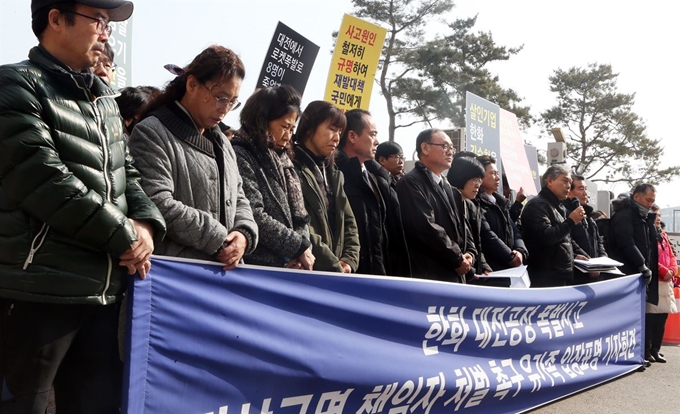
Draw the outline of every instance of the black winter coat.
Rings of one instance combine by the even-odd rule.
[[[446,190],[436,184],[429,169],[417,161],[415,168],[398,181],[396,189],[401,207],[403,225],[407,239],[414,277],[435,280],[455,282],[465,282],[454,270],[462,263],[464,253],[469,253],[476,259],[477,255],[471,233],[465,223],[463,203],[460,193],[454,191],[442,175]]]
[[[572,228],[571,237],[591,258],[607,256],[605,249],[603,240],[599,233],[598,227],[594,220],[588,216],[593,213],[593,208],[588,205],[583,205],[586,212],[586,218]],[[574,272],[574,284],[582,284],[597,281],[601,279],[601,277],[594,278],[585,273],[575,269]],[[575,204],[571,199],[562,201],[568,216],[575,208]]]
[[[474,241],[475,248],[478,254],[474,271],[470,272],[479,275],[487,271],[491,272],[492,268],[488,264],[485,258],[484,246],[495,245],[501,243],[497,236],[491,231],[484,217],[482,210],[478,208],[472,200],[464,200],[465,212],[465,216]],[[468,280],[470,282],[472,274],[468,274]],[[453,191],[460,191],[456,189]]]
[[[133,167],[113,89],[94,75],[93,79],[77,74],[58,62],[41,46],[31,49],[28,61],[0,67],[0,297],[31,301],[70,304],[110,304],[121,298],[130,277],[125,268],[118,265],[118,259],[138,239],[129,218],[145,221],[152,225],[156,242],[165,235],[165,223],[159,211],[140,186],[140,173]]]
[[[528,272],[533,287],[564,286],[572,283],[573,277],[573,265],[575,255],[580,254],[588,257],[587,253],[580,248],[571,238],[570,233],[575,224],[567,215],[563,205],[550,189],[544,187],[538,195],[527,202],[521,214],[522,232],[523,239],[529,251]]]
[[[359,241],[361,246],[357,273],[363,274],[386,275],[384,260],[385,244],[387,237],[385,232],[386,212],[385,202],[377,190],[378,186],[376,178],[370,172],[368,176],[371,181],[373,188],[367,183],[363,175],[361,163],[357,157],[349,158],[343,151],[336,151],[335,164],[344,176],[344,189],[355,217],[358,230]]]
[[[411,263],[404,231],[399,200],[395,189],[396,185],[396,181],[388,170],[381,166],[378,162],[372,160],[364,163],[368,171],[372,173],[377,181],[379,190],[385,203],[386,209],[386,218],[385,222],[386,230],[386,238],[384,246],[384,261],[386,274],[392,276],[412,277]]]
[[[292,259],[300,257],[311,245],[308,223],[310,219],[304,207],[301,185],[292,162],[287,153],[278,154],[279,161],[272,160],[267,153],[267,149],[258,148],[254,143],[243,131],[239,131],[231,142],[238,161],[239,172],[243,181],[243,190],[250,203],[254,219],[258,227],[258,242],[254,251],[244,256],[244,263],[267,266],[283,267]],[[291,200],[297,200],[299,205],[291,205]]]
[[[635,274],[640,272],[639,268],[644,265],[652,271],[652,283],[648,284],[647,297],[647,302],[658,305],[658,283],[654,283],[658,278],[658,261],[657,232],[654,224],[655,214],[650,212],[646,217],[641,214],[635,201],[629,197],[622,200],[616,200],[613,204],[614,213],[611,218],[609,241],[609,256],[625,264],[619,268],[625,274]]]
[[[481,194],[475,199],[483,212],[490,229],[502,242],[502,244],[483,244],[486,261],[494,271],[503,270],[509,268],[509,263],[512,259],[512,249],[522,253],[524,257],[524,263],[526,263],[529,255],[527,249],[520,232],[510,214],[510,205],[509,201],[499,194],[493,193],[496,203],[492,203]]]

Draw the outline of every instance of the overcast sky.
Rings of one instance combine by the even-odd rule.
[[[680,164],[680,146],[675,129],[676,109],[671,100],[680,95],[675,55],[680,32],[672,3],[655,0],[634,3],[609,0],[573,0],[566,2],[531,0],[458,0],[450,18],[478,16],[477,29],[491,32],[498,44],[512,47],[524,45],[524,49],[509,61],[494,65],[491,70],[498,75],[503,86],[515,89],[531,107],[534,117],[555,103],[549,88],[549,77],[556,68],[583,67],[592,62],[611,64],[619,76],[619,92],[636,93],[635,111],[645,120],[650,137],[662,139],[666,150],[662,165]],[[185,65],[206,46],[217,43],[234,49],[243,59],[248,73],[241,90],[242,102],[252,92],[276,24],[281,21],[321,47],[305,93],[303,104],[323,97],[332,49],[331,33],[339,27],[343,14],[351,12],[351,2],[347,0],[252,0],[241,2],[218,0],[137,0],[135,4],[133,35],[133,85],[162,85],[172,77],[162,66],[167,63]],[[28,50],[37,42],[30,29],[30,5],[28,0],[0,0],[0,65],[26,59]],[[659,187],[656,198],[662,207],[680,206],[680,179]],[[370,109],[377,121],[383,139],[387,139],[387,115],[384,101],[375,86]],[[410,158],[415,137],[424,125],[406,130],[397,130],[397,140]],[[524,133],[524,139],[544,150],[548,140],[537,140],[540,131],[533,129]],[[231,125],[238,125],[238,111],[228,115],[225,121]],[[629,190],[623,186],[608,188],[617,193]]]

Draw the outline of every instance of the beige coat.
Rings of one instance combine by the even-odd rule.
[[[654,305],[649,303],[646,304],[646,313],[660,314],[663,313],[678,313],[678,310],[673,290],[673,285],[672,281],[658,281],[659,297],[658,305]]]

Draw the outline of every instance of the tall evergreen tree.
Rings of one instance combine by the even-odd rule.
[[[477,18],[458,20],[447,25],[447,33],[426,37],[426,28],[440,21],[454,6],[453,0],[353,0],[354,15],[376,23],[388,29],[382,55],[378,81],[381,92],[386,101],[389,118],[389,139],[393,140],[396,129],[420,123],[447,119],[456,125],[464,126],[465,91],[470,91],[516,113],[524,126],[530,122],[529,108],[517,105],[521,100],[513,90],[501,88],[498,77],[492,75],[485,67],[488,63],[499,60],[507,60],[510,56],[519,52],[521,48],[509,49],[497,46],[489,33],[470,33]],[[403,116],[407,123],[396,124]]]
[[[541,114],[543,126],[549,129],[556,126],[566,128],[569,132],[565,137],[568,149],[568,156],[574,163],[576,170],[590,180],[611,183],[625,182],[632,186],[643,181],[656,184],[669,181],[680,173],[680,166],[662,167],[659,161],[663,151],[661,140],[648,137],[645,123],[633,110],[635,94],[620,93],[617,88],[617,80],[618,74],[613,72],[611,65],[594,63],[585,68],[573,67],[567,70],[557,69],[550,78],[551,91],[557,94],[557,104]]]

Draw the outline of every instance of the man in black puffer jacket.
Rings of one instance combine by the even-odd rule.
[[[576,208],[580,206],[586,211],[586,218],[572,228],[571,233],[572,239],[592,258],[607,256],[604,246],[604,241],[600,235],[597,223],[589,216],[593,213],[593,208],[587,204],[588,200],[587,184],[584,177],[576,174],[572,175],[572,185],[567,199],[562,202],[568,215]],[[583,272],[575,268],[573,284],[578,285],[602,280],[603,276],[598,272]]]
[[[131,15],[133,6],[131,2],[112,0],[82,0],[77,3],[54,0],[32,0],[33,30],[41,44],[31,50],[27,61],[0,67],[0,248],[0,371],[13,398],[0,397],[0,413],[45,413],[50,389],[54,386],[60,413],[118,413],[121,391],[121,366],[118,357],[117,339],[118,303],[124,292],[129,275],[138,272],[143,277],[148,272],[155,239],[164,237],[165,224],[158,210],[141,189],[138,174],[129,155],[114,91],[91,72],[111,31],[108,21],[124,21]]]
[[[574,258],[588,259],[587,255],[570,237],[571,229],[585,218],[585,210],[581,207],[577,207],[568,216],[561,202],[568,196],[571,184],[571,172],[564,164],[554,164],[546,170],[541,180],[542,189],[537,196],[528,201],[521,214],[522,227],[521,232],[529,252],[530,258],[527,270],[531,281],[531,287],[541,287],[564,286],[570,284],[573,279],[573,268]]]
[[[613,202],[613,213],[610,224],[609,247],[609,253],[612,258],[623,263],[619,269],[626,275],[641,273],[647,284],[647,303],[658,304],[658,283],[649,283],[658,277],[658,261],[657,232],[654,225],[655,213],[649,213],[655,201],[655,187],[650,184],[640,184],[634,188],[632,196],[618,199]]]

